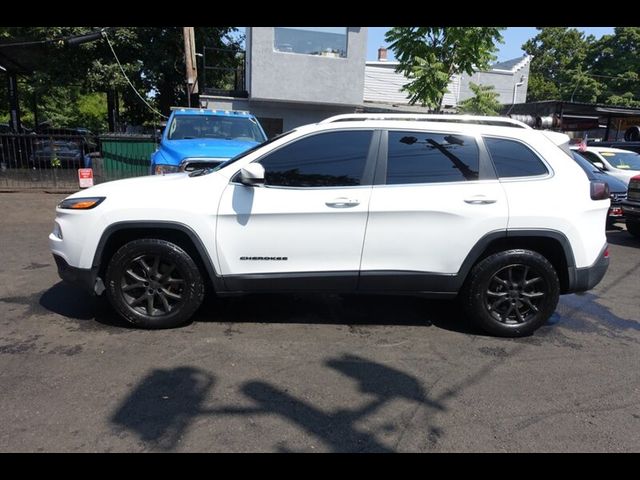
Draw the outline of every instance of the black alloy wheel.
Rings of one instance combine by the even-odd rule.
[[[485,331],[494,335],[508,337],[520,337],[529,335],[547,322],[558,304],[560,292],[560,282],[555,268],[544,256],[535,251],[522,249],[512,249],[491,254],[479,262],[471,269],[460,295],[464,307],[469,318]]]
[[[121,273],[121,289],[125,302],[131,310],[154,317],[165,315],[180,307],[184,300],[184,278],[180,271],[176,269],[176,262],[161,257],[160,253],[153,255],[141,255],[129,261]]]
[[[204,297],[204,285],[200,271],[194,261],[184,249],[173,243],[165,240],[145,238],[129,242],[120,248],[109,261],[105,277],[106,294],[113,307],[123,318],[139,327],[151,329],[171,328],[186,325],[201,304]]]
[[[537,272],[528,265],[514,264],[501,269],[493,275],[485,292],[485,306],[494,318],[501,323],[512,324],[525,323],[539,312],[548,288],[542,275]]]

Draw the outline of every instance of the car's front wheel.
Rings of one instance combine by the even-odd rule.
[[[545,257],[534,251],[519,249],[514,249],[490,255],[473,267],[462,293],[463,301],[466,312],[479,327],[491,334],[508,337],[519,337],[531,334],[546,322],[553,313],[559,300],[560,285],[556,270]]]
[[[123,318],[139,327],[151,329],[171,328],[186,325],[202,302],[204,295],[204,285],[199,269],[191,257],[179,246],[168,241],[156,239],[139,239],[128,243],[121,247],[110,260],[105,276],[107,297],[114,308]]]

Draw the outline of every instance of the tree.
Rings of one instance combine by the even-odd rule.
[[[633,106],[640,106],[640,27],[615,27],[613,35],[606,35],[597,40],[592,36],[585,36],[575,28],[551,27],[538,29],[540,33],[526,42],[522,47],[527,53],[534,56],[531,66],[527,101],[556,100],[605,103],[614,105]]]
[[[540,32],[522,45],[522,49],[528,54],[533,56],[530,71],[527,96],[527,101],[553,100],[570,100],[572,96],[579,96],[582,100],[588,85],[591,90],[589,96],[597,95],[597,85],[592,82],[587,82],[584,65],[590,46],[594,40],[593,36],[586,37],[583,33],[574,28],[558,27],[537,28]],[[578,93],[577,86],[581,89]]]
[[[474,96],[463,101],[458,105],[458,111],[462,113],[481,115],[498,115],[502,104],[498,100],[499,94],[495,90],[494,86],[491,85],[487,86],[480,85],[470,82],[469,86],[474,94]]]
[[[107,42],[103,39],[74,46],[58,41],[39,46],[38,69],[34,74],[20,79],[21,108],[25,119],[33,118],[32,105],[36,100],[41,108],[41,119],[55,120],[58,126],[76,124],[87,121],[95,126],[104,125],[104,118],[91,117],[106,111],[106,106],[94,109],[98,93],[104,98],[107,91],[118,91],[122,98],[122,119],[131,124],[142,124],[159,119],[139,98],[125,79]],[[114,27],[108,30],[108,36],[127,76],[139,92],[155,108],[168,115],[171,106],[186,105],[184,53],[182,27]],[[0,39],[2,43],[59,39],[95,31],[103,27],[0,27]],[[229,49],[218,60],[219,66],[235,64],[241,40],[231,35],[237,30],[233,27],[196,27],[195,32],[198,49],[206,46]],[[6,113],[5,105],[0,103],[0,118]],[[85,106],[81,109],[74,102],[79,102]],[[217,71],[213,71],[208,77],[215,75]]]
[[[474,71],[488,68],[490,62],[495,59],[496,42],[502,42],[501,28],[495,27],[394,27],[386,33],[385,38],[399,63],[396,71],[404,74],[411,81],[402,88],[410,94],[410,104],[418,102],[433,109],[439,109],[451,77],[456,74],[466,73],[472,75]]]
[[[638,72],[640,72],[640,27],[615,27],[613,35],[605,35],[593,43],[587,59],[590,72],[594,77],[599,79],[602,85],[602,90],[599,100],[605,103],[628,106],[640,106],[640,78]]]

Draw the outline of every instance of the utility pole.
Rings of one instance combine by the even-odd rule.
[[[198,93],[197,67],[195,51],[195,42],[194,27],[183,27],[183,31],[185,50],[186,80],[186,86],[188,106],[191,107],[191,96]]]
[[[21,119],[18,95],[17,74],[9,71],[7,74],[7,85],[10,108],[10,113],[9,124],[14,133],[22,133]]]

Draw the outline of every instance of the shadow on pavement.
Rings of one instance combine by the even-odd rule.
[[[208,299],[196,315],[196,320],[202,322],[312,324],[367,325],[436,326],[443,329],[466,334],[485,335],[468,321],[458,304],[451,300],[431,300],[413,296],[353,294],[249,294],[241,297],[216,298]]]
[[[318,439],[332,452],[396,452],[406,429],[411,428],[423,435],[423,445],[427,448],[432,447],[445,432],[431,423],[433,414],[447,410],[446,403],[456,397],[465,389],[481,380],[506,359],[496,358],[482,365],[470,368],[473,373],[435,397],[428,392],[420,379],[390,366],[352,354],[343,354],[323,361],[323,365],[351,379],[362,396],[352,405],[339,405],[331,411],[318,407],[307,397],[303,399],[288,390],[259,379],[244,382],[236,388],[248,402],[238,402],[214,407],[219,399],[212,391],[216,379],[212,374],[199,368],[185,366],[167,370],[157,369],[150,372],[116,408],[110,420],[116,428],[134,433],[148,448],[166,451],[174,450],[185,436],[194,420],[205,417],[214,422],[221,417],[254,417],[258,415],[274,416]],[[386,423],[379,427],[367,427],[367,418],[394,400],[402,400],[413,404],[410,417],[398,426]],[[286,438],[281,438],[271,448],[280,451],[291,451]],[[508,356],[515,355],[524,346],[516,346]],[[417,418],[426,418],[427,424],[417,425]],[[220,429],[214,424],[209,424],[209,430]],[[380,431],[385,433],[386,441],[380,438]],[[420,408],[426,415],[416,416]],[[247,449],[255,448],[254,444],[248,443]],[[395,439],[390,438],[389,433],[395,433]]]
[[[608,229],[606,233],[608,243],[615,245],[630,247],[640,248],[640,240],[632,235],[628,231],[621,229]]]
[[[376,325],[435,326],[448,330],[466,334],[485,335],[467,320],[456,302],[447,300],[429,300],[413,296],[367,295],[283,294],[252,294],[239,297],[208,297],[194,317],[194,321],[202,322],[328,324],[351,325]],[[119,317],[112,309],[104,296],[95,297],[74,286],[59,282],[39,296],[39,305],[49,311],[70,319],[87,322],[93,320],[100,324],[113,327],[136,328]]]
[[[61,281],[44,292],[39,299],[39,305],[47,310],[70,319],[82,321],[89,321],[93,320],[101,324],[114,327],[135,328],[129,323],[119,317],[109,306],[106,298],[102,297],[92,296],[78,288]]]
[[[181,367],[167,370],[157,369],[141,381],[113,416],[111,422],[134,432],[143,442],[152,444],[162,450],[173,450],[193,419],[203,411],[203,404],[215,382],[214,377],[202,370],[190,367]]]

